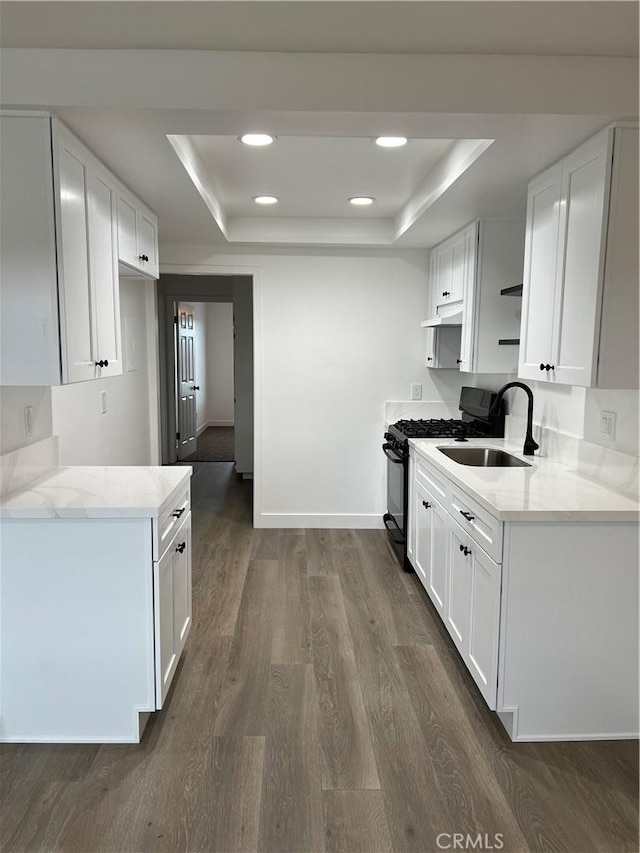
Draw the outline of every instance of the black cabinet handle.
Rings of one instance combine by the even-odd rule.
[[[109,363],[107,359],[104,360],[96,361],[95,366],[103,367],[107,367]]]
[[[149,260],[149,259],[148,255],[144,254],[138,256],[140,261],[144,262],[148,262]]]
[[[448,291],[444,291],[443,293],[442,291],[442,296],[445,297],[449,296],[450,294],[450,292]]]
[[[185,512],[185,508],[183,507],[184,508],[177,509],[172,512],[172,516],[176,518],[180,518],[183,513]]]
[[[425,509],[429,509],[431,506],[432,505],[428,502],[423,500],[422,503],[422,504]]]
[[[460,509],[460,514],[468,521],[470,522],[474,520],[475,516],[474,516],[468,512],[461,510]]]
[[[471,550],[465,546],[461,544],[460,543],[459,549],[460,547],[460,551],[464,554],[465,557],[471,553]]]
[[[186,547],[186,542],[183,542],[177,545],[175,550],[180,553],[183,553]]]

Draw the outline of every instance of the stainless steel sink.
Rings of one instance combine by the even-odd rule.
[[[462,465],[482,467],[531,467],[530,464],[500,449],[480,447],[437,447],[439,451],[454,461]]]

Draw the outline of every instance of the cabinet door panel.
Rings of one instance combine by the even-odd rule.
[[[119,259],[128,264],[133,265],[137,265],[136,210],[133,204],[124,196],[119,193],[118,200],[118,251]]]
[[[466,662],[469,670],[490,708],[496,709],[498,645],[501,581],[501,567],[492,560],[477,547],[472,547],[472,554],[467,558],[471,560],[472,580],[468,650]]]
[[[476,222],[465,229],[464,236],[464,271],[463,294],[464,304],[461,334],[460,369],[464,372],[474,372],[474,331],[476,323],[475,313],[476,299],[476,277],[478,242],[478,226]]]
[[[175,550],[171,546],[159,562],[154,563],[154,607],[155,641],[156,697],[156,709],[162,708],[165,699],[178,662],[178,656],[175,650],[174,633],[173,583]]]
[[[561,180],[561,168],[559,164],[544,172],[529,185],[527,209],[527,226],[526,230],[519,374],[523,378],[542,380],[549,377],[548,372],[540,370],[540,363],[549,363],[552,358],[554,303],[556,283],[556,271],[560,216]]]
[[[463,296],[465,276],[465,232],[461,232],[454,240],[451,251],[451,262],[452,266],[451,277],[451,294],[449,298],[450,301],[457,301],[462,300]]]
[[[444,619],[445,611],[448,554],[447,549],[447,514],[443,507],[434,500],[431,508],[432,518],[432,532],[431,537],[432,547],[427,590],[434,605]]]
[[[428,591],[428,578],[430,570],[432,547],[432,515],[431,510],[432,498],[417,482],[414,487],[415,503],[415,544],[414,549],[415,559],[414,566],[420,580]]]
[[[115,182],[106,175],[90,170],[89,177],[89,227],[92,292],[96,322],[96,337],[95,352],[96,360],[105,360],[109,362],[107,367],[100,368],[100,377],[122,374],[119,297],[119,284],[117,271],[116,194]]]
[[[594,383],[604,257],[604,244],[606,233],[604,227],[610,152],[607,142],[610,136],[599,137],[599,144],[579,149],[564,162],[562,176],[562,193],[561,250],[558,273],[558,294],[556,300],[557,321],[553,351],[554,379],[560,382],[588,387]]]
[[[173,622],[174,652],[178,658],[184,646],[191,627],[192,615],[191,584],[191,513],[186,519],[177,538],[174,548],[173,571]]]
[[[454,642],[464,658],[468,639],[471,599],[471,562],[459,548],[467,546],[467,539],[459,535],[454,522],[449,519],[448,525],[449,562],[448,567],[448,589],[446,601],[446,615],[445,624]]]
[[[453,268],[452,263],[452,246],[448,241],[444,246],[440,247],[436,250],[437,254],[436,265],[437,272],[435,297],[436,305],[446,304],[451,301],[452,277]]]
[[[156,228],[156,222],[144,213],[138,210],[137,223],[138,251],[138,256],[145,255],[150,260],[142,262],[142,268],[149,274],[158,274],[158,262],[156,248],[157,243]]]
[[[93,378],[95,374],[94,355],[94,342],[95,334],[91,306],[89,270],[89,251],[87,230],[88,214],[88,194],[86,165],[74,150],[73,143],[66,138],[66,134],[58,134],[57,162],[59,187],[59,202],[61,257],[59,261],[61,269],[60,293],[62,336],[63,382],[75,382]]]

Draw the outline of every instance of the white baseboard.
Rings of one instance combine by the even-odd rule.
[[[208,428],[211,427],[234,427],[234,420],[229,421],[207,420],[204,424],[197,428],[196,433],[196,437],[198,436]]]
[[[345,514],[262,513],[253,520],[255,528],[311,528],[334,529],[385,529],[381,514]]]

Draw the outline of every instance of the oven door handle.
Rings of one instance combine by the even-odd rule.
[[[388,512],[383,517],[383,522],[393,541],[397,544],[404,544],[405,539],[404,534],[395,520]]]
[[[382,446],[383,451],[389,460],[396,464],[403,464],[403,459],[396,456],[394,452],[393,456],[389,451],[393,451],[391,445],[385,443]]]

